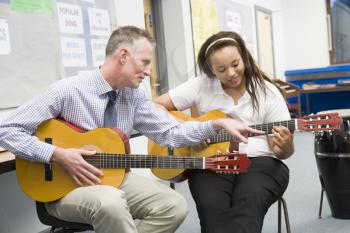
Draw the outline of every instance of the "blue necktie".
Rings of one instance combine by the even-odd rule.
[[[107,93],[108,97],[108,101],[105,112],[104,117],[104,126],[107,127],[117,127],[117,120],[116,101],[116,92],[114,91],[110,91]]]

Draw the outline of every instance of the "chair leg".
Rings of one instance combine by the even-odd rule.
[[[281,202],[279,198],[278,203],[278,233],[281,233]]]
[[[283,197],[280,197],[279,201],[278,199],[278,233],[281,233],[281,224],[282,212],[282,208],[283,206],[283,210],[285,219],[286,229],[287,233],[291,233],[291,230],[289,218],[287,206],[286,202]]]
[[[282,199],[281,197],[281,201],[283,206],[284,215],[285,217],[286,229],[287,233],[291,233],[291,229],[290,224],[288,211],[286,202],[283,197]]]
[[[322,211],[323,201],[324,191],[325,191],[323,187],[321,190],[320,204],[319,207],[319,219],[323,218],[322,217]]]
[[[323,198],[325,190],[325,185],[323,179],[321,175],[319,175],[319,177],[321,185],[321,195],[320,199],[319,214],[319,219],[323,218],[322,217],[322,212],[323,202]]]

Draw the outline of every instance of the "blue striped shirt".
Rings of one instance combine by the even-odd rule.
[[[103,126],[104,112],[108,101],[107,92],[111,91],[112,89],[102,76],[99,70],[97,69],[87,74],[86,73],[76,76],[63,79],[53,84],[45,92],[16,109],[7,119],[0,123],[0,146],[21,157],[26,159],[48,163],[50,160],[55,148],[54,146],[41,141],[32,135],[35,130],[43,121],[54,118],[61,118],[85,130],[90,130]],[[144,91],[140,88],[132,88],[126,87],[116,90],[118,95],[116,104],[118,128],[122,130],[129,137],[133,128],[162,145],[177,147],[196,144],[202,140],[215,134],[211,121],[201,123],[201,122],[190,121],[182,124],[178,123],[172,116],[163,110],[155,106],[152,101],[147,98]]]

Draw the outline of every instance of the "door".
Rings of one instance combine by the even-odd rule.
[[[257,35],[258,53],[258,57],[259,67],[272,79],[276,78],[275,75],[274,53],[273,50],[273,41],[272,18],[272,12],[256,6],[255,11],[256,17]]]

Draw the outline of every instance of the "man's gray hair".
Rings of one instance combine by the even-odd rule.
[[[114,31],[113,32],[110,37],[107,44],[106,49],[106,57],[112,55],[116,50],[122,46],[129,46],[135,50],[137,49],[137,45],[136,43],[139,39],[144,38],[148,40],[154,47],[155,43],[155,42],[151,35],[145,30],[134,26],[122,26],[124,27],[120,27]]]

